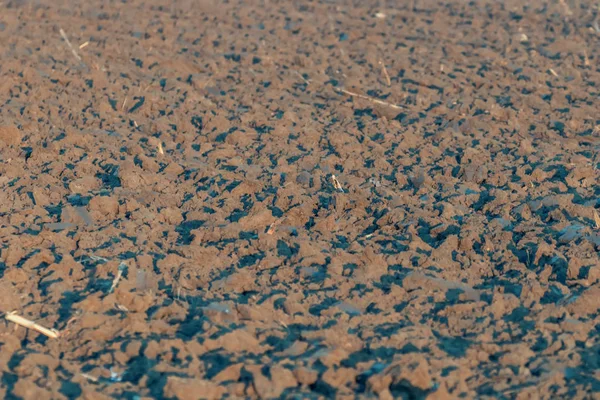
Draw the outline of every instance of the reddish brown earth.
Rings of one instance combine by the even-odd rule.
[[[0,240],[0,311],[13,312],[61,332],[56,340],[6,321],[0,322],[0,396],[7,399],[82,398],[331,398],[591,398],[600,396],[600,217],[598,98],[600,91],[598,7],[589,1],[521,1],[293,2],[141,1],[7,0],[0,5]]]

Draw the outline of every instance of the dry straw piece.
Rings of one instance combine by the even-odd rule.
[[[332,182],[335,189],[340,191],[343,192],[344,192],[344,190],[342,186],[335,175],[333,174],[332,173],[331,178]]]
[[[67,45],[71,51],[73,55],[78,61],[82,62],[82,60],[81,58],[75,49],[72,45],[67,36],[65,32],[61,27],[59,30],[60,34]]]
[[[60,335],[59,332],[53,329],[49,329],[42,326],[34,322],[16,314],[15,312],[11,312],[6,314],[5,319],[12,322],[16,324],[27,328],[32,329],[48,337],[57,339]]]
[[[80,373],[81,376],[91,381],[91,382],[98,383],[99,381],[100,380],[96,377],[86,373]]]
[[[124,270],[128,266],[123,262],[122,261],[119,265],[117,274],[112,283],[109,293],[111,293],[114,291],[123,275]]]
[[[279,225],[281,221],[282,220],[278,219],[270,225],[267,231],[267,234],[270,235],[274,234],[274,233],[276,229],[277,225]]]
[[[343,89],[337,88],[333,88],[336,92],[345,94],[353,97],[357,97],[371,102],[377,104],[390,107],[396,109],[406,109],[407,107],[391,103],[386,102],[372,97],[353,92]]]
[[[593,215],[596,226],[596,229],[600,229],[600,216],[596,210],[594,208],[593,210]]]
[[[382,73],[385,79],[386,83],[388,87],[391,86],[391,79],[385,65],[382,61],[379,61],[379,63],[382,69]]]

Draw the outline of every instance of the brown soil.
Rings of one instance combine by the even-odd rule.
[[[586,1],[491,1],[321,2],[149,0],[97,1],[7,0],[0,5],[0,239],[0,311],[13,311],[61,334],[56,340],[6,321],[0,323],[1,397],[6,398],[272,398],[276,397],[485,398],[590,398],[600,395],[600,216],[598,98],[600,88],[598,7]]]

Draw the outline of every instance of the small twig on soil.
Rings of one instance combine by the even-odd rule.
[[[382,68],[382,72],[386,81],[386,83],[388,87],[391,86],[391,80],[386,67],[384,63],[381,61],[378,63],[380,64]]]
[[[129,312],[128,308],[120,304],[116,303],[115,306],[115,308],[123,312]]]
[[[159,154],[164,155],[164,151],[162,145],[162,144],[159,140],[158,145],[158,150]]]
[[[145,89],[142,90],[142,93],[146,92],[155,82],[153,80],[151,83],[147,85]]]
[[[268,236],[269,235],[271,235],[275,232],[276,226],[280,224],[281,220],[279,219],[278,219],[270,225],[267,231]]]
[[[77,60],[81,62],[83,62],[82,59],[77,52],[70,42],[66,34],[62,28],[59,28],[59,31],[62,37],[70,49],[72,53]]]
[[[85,41],[87,42],[82,43],[79,47],[80,50],[88,46],[89,45],[89,41]]]
[[[80,373],[81,376],[95,383],[98,383],[99,381],[99,379],[98,378],[93,376],[86,373]]]
[[[27,328],[32,329],[48,337],[53,338],[58,338],[60,334],[59,332],[53,329],[49,329],[42,326],[34,322],[16,314],[15,312],[11,312],[6,314],[5,319],[12,322],[16,324]]]
[[[339,191],[344,192],[344,190],[342,186],[335,175],[333,173],[331,176],[331,179],[333,183],[334,188]]]
[[[103,257],[98,256],[94,255],[92,255],[88,257],[94,261],[100,261],[105,262],[105,263],[109,261],[109,260]]]
[[[550,67],[549,72],[556,77],[559,77],[559,75],[551,68]]]
[[[111,287],[109,291],[109,293],[112,293],[118,284],[121,278],[122,278],[123,272],[126,267],[126,264],[122,262],[121,262],[118,268],[118,272],[117,275],[113,281]]]
[[[297,71],[294,71],[307,85],[310,84],[310,80],[306,79],[302,74]]]
[[[596,210],[594,208],[593,212],[594,220],[596,225],[596,229],[599,229],[600,231],[600,216]]]
[[[349,91],[344,89],[334,88],[335,92],[346,94],[352,96],[352,97],[356,97],[364,99],[374,103],[390,107],[396,109],[406,109],[407,107],[390,103],[368,96],[352,92]]]
[[[127,97],[126,97],[123,103],[121,108],[122,110],[122,112],[125,108],[127,101]]]

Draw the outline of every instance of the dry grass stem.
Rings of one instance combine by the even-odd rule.
[[[75,49],[70,42],[66,34],[62,28],[60,28],[59,31],[62,37],[71,51],[74,56],[78,61],[82,62],[82,60],[81,58]]]
[[[93,376],[86,373],[81,373],[80,375],[85,378],[95,383],[99,382],[99,380],[98,378]]]
[[[126,307],[120,304],[115,304],[115,308],[123,312],[129,312],[129,309]]]
[[[160,141],[158,144],[158,150],[159,154],[164,155],[164,151],[161,143]]]
[[[593,215],[596,226],[597,227],[595,228],[600,230],[600,216],[596,210],[594,208],[593,213]]]
[[[83,43],[79,46],[79,49],[82,49],[88,46],[89,45],[89,41],[87,41]]]
[[[332,182],[335,189],[340,191],[343,192],[344,192],[344,190],[337,178],[333,173],[331,176],[331,178]]]
[[[271,235],[275,232],[277,225],[279,225],[281,220],[278,219],[270,225],[267,231],[268,236],[269,235]]]
[[[94,261],[100,261],[105,263],[109,261],[109,260],[103,257],[98,256],[94,255],[90,255],[89,258]]]
[[[391,80],[386,67],[384,63],[381,61],[378,63],[380,64],[382,69],[382,73],[385,79],[386,83],[388,87],[391,86]]]
[[[293,71],[308,85],[310,84],[310,80],[306,79],[300,72],[296,71]]]
[[[118,284],[121,278],[122,278],[123,272],[126,267],[126,264],[122,262],[119,266],[118,268],[118,272],[112,283],[109,293],[112,293]]]
[[[352,92],[344,89],[334,88],[335,91],[341,93],[367,100],[373,103],[382,105],[390,107],[396,109],[406,109],[407,107],[390,103],[381,100],[368,96]]]
[[[60,336],[59,332],[53,329],[49,329],[42,326],[34,322],[16,314],[15,312],[11,312],[6,315],[5,319],[23,327],[34,330],[48,337],[57,339]]]

